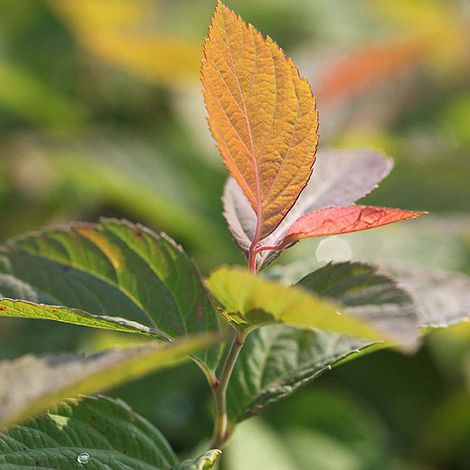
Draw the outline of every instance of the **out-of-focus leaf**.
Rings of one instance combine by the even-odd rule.
[[[370,150],[354,150],[327,150],[319,152],[311,179],[294,206],[277,229],[261,243],[265,245],[276,245],[280,243],[291,226],[300,216],[316,210],[331,206],[346,206],[354,203],[377,187],[381,180],[387,176],[393,165],[393,161],[387,158],[378,152]],[[234,179],[229,179],[224,192],[224,214],[227,220],[232,235],[242,250],[247,253],[256,229],[256,216],[248,201]],[[258,256],[258,263],[262,268],[278,256],[279,252],[261,252]]]
[[[273,325],[258,329],[250,334],[236,364],[228,390],[228,401],[230,418],[235,422],[247,418],[273,403],[291,394],[300,387],[313,380],[320,374],[348,358],[354,358],[363,350],[370,351],[373,345],[380,346],[380,343],[356,340],[340,335],[323,332],[304,331],[280,325]],[[358,263],[342,263],[334,265],[328,265],[303,278],[299,284],[314,293],[330,299],[347,308],[349,312],[388,333],[389,337],[399,338],[408,348],[416,347],[418,336],[417,320],[413,301],[407,292],[399,288],[393,280],[380,272],[375,267]]]
[[[148,81],[172,85],[182,80],[195,79],[199,71],[200,47],[197,42],[157,30],[156,25],[148,20],[155,19],[154,5],[149,1],[141,0],[52,0],[50,4],[69,26],[82,46],[92,55],[106,62],[121,67],[139,77]]]
[[[386,271],[392,277],[407,291],[411,294],[416,304],[419,324],[423,327],[434,328],[445,328],[461,322],[470,321],[470,278],[460,273],[455,273],[409,265],[404,263],[394,263],[386,266]]]
[[[64,229],[52,229],[11,240],[0,253],[0,272],[13,276],[27,286],[18,296],[28,293],[28,297],[19,299],[48,304],[63,305],[96,314],[142,320],[147,318],[157,330],[168,338],[183,336],[193,333],[218,330],[216,313],[202,285],[198,274],[192,262],[178,245],[164,234],[158,235],[145,227],[124,221],[102,219],[99,224],[76,224]],[[200,356],[202,360],[210,370],[217,365],[219,353],[215,348]]]
[[[300,76],[296,66],[270,38],[265,39],[252,25],[248,25],[236,14],[219,2],[216,9],[204,48],[205,57],[202,66],[202,80],[211,131],[226,165],[248,199],[256,214],[257,226],[255,237],[256,242],[270,234],[279,224],[293,205],[310,178],[316,153],[318,119],[313,96],[308,82]]]
[[[67,145],[59,148],[45,148],[44,151],[51,155],[50,163],[59,173],[72,179],[73,183],[90,193],[120,207],[127,212],[134,214],[140,219],[180,238],[186,237],[198,249],[206,248],[208,239],[213,240],[218,250],[223,251],[219,243],[218,228],[212,219],[200,208],[206,202],[200,194],[200,189],[192,178],[183,173],[181,165],[167,160],[152,147],[141,140],[133,139],[122,135],[110,134],[106,138],[87,135],[79,141],[67,141]],[[184,186],[184,192],[177,189]]]
[[[356,340],[335,334],[302,330],[282,325],[269,325],[254,331],[248,336],[238,359],[228,387],[228,408],[231,421],[238,422],[257,414],[265,408],[290,395],[347,357],[357,355],[364,349],[372,347],[374,343]]]
[[[316,468],[323,470],[359,470],[366,466],[359,455],[338,440],[318,432],[307,429],[295,428],[290,430],[281,437],[296,460],[297,466],[297,470],[310,470]]]
[[[236,431],[230,441],[225,454],[224,464],[227,464],[228,470],[256,470],[260,469],[279,470],[310,470],[314,469],[323,470],[356,470],[367,468],[367,463],[363,457],[340,441],[322,433],[300,428],[283,429],[279,431],[258,418],[255,418],[244,423]]]
[[[459,13],[459,7],[455,3],[444,0],[398,0],[390,3],[386,0],[368,1],[372,12],[378,14],[382,20],[392,23],[402,29],[403,34],[420,39],[427,44],[426,60],[430,63],[453,68],[459,67],[468,62],[468,39],[466,32],[468,25],[468,20],[465,15]]]
[[[419,450],[422,455],[431,456],[435,462],[442,464],[453,455],[460,454],[459,449],[467,448],[467,443],[470,436],[470,408],[468,405],[470,398],[469,390],[465,390],[451,395],[431,413],[425,431],[418,441]]]
[[[300,217],[290,228],[286,234],[282,244],[287,245],[302,239],[335,235],[365,230],[374,228],[409,219],[414,219],[426,213],[425,212],[407,211],[395,208],[387,208],[372,206],[359,206],[339,207],[332,207],[318,210]]]
[[[208,470],[214,467],[216,462],[222,453],[219,449],[214,449],[208,451],[204,454],[195,459],[189,459],[182,462],[171,468],[171,470]]]
[[[53,408],[45,415],[29,421],[23,425],[13,427],[8,432],[0,435],[0,466],[13,470],[32,468],[69,469],[76,468],[90,468],[95,470],[120,469],[151,470],[164,470],[175,464],[177,460],[170,446],[160,432],[122,401],[100,396],[102,397],[87,397],[80,400],[70,400],[57,407]]]
[[[456,140],[466,146],[470,146],[470,94],[468,91],[458,95],[452,100],[446,104],[446,108],[440,120],[442,129],[448,135],[450,139]]]
[[[168,344],[151,344],[140,347],[103,352],[89,357],[74,354],[39,357],[27,356],[11,361],[0,362],[0,427],[7,427],[39,414],[67,398],[89,393],[91,394],[107,390],[117,385],[135,380],[159,369],[173,366],[188,358],[189,355],[213,345],[219,340],[216,336],[202,335],[188,338]]]
[[[268,324],[281,323],[307,329],[318,329],[346,334],[350,336],[364,339],[381,340],[393,338],[361,319],[357,318],[346,309],[338,304],[309,292],[303,288],[295,286],[288,287],[276,282],[270,281],[253,275],[247,271],[235,268],[222,267],[212,273],[206,282],[210,290],[221,306],[222,313],[229,322],[240,331],[249,331]]]
[[[275,409],[265,414],[269,417],[272,424],[276,429],[281,428],[283,436],[287,441],[299,463],[301,469],[302,461],[306,469],[317,468],[335,468],[335,459],[329,459],[327,450],[330,446],[326,445],[324,455],[321,445],[322,441],[331,445],[336,444],[340,453],[339,458],[343,456],[343,452],[347,449],[349,455],[354,457],[361,462],[360,468],[377,468],[390,461],[388,435],[388,426],[375,408],[368,406],[367,402],[359,399],[353,390],[348,390],[343,387],[339,390],[330,385],[331,381],[326,380],[299,393],[290,399],[280,402]],[[312,438],[318,438],[320,449],[316,452],[311,452],[313,442],[309,444],[308,436],[312,432]],[[284,427],[285,416],[289,416],[289,427]],[[297,445],[293,442],[298,436],[299,440]],[[338,463],[336,468],[343,468]],[[315,464],[317,458],[319,463]]]
[[[258,470],[262,469],[277,470],[298,470],[296,463],[289,451],[289,447],[285,446],[281,438],[259,418],[255,418],[242,424],[236,431],[232,437],[227,448],[224,452],[224,465],[227,465],[228,470]]]
[[[402,31],[400,36],[389,39],[378,44],[368,45],[358,49],[346,52],[344,56],[338,59],[328,68],[319,81],[317,93],[325,105],[351,97],[360,92],[367,92],[372,87],[377,87],[425,64],[445,64],[447,68],[461,67],[462,63],[468,62],[468,44],[465,33],[466,23],[457,14],[457,8],[449,7],[447,2],[438,0],[424,1],[399,0],[395,2],[381,0],[368,2],[373,13],[378,14],[386,21],[395,23]]]
[[[0,293],[0,317],[11,317],[16,318],[49,320],[83,326],[120,332],[135,333],[157,338],[164,339],[165,335],[160,335],[155,331],[150,328],[135,322],[120,318],[114,317],[108,317],[90,314],[79,310],[66,308],[66,307],[37,304],[32,302],[2,298],[3,294],[3,290]],[[5,279],[4,275],[0,275],[0,289],[3,289],[5,284]],[[8,279],[9,283],[12,280]]]
[[[57,130],[62,130],[83,124],[87,113],[79,103],[73,103],[63,96],[59,95],[56,91],[26,71],[16,66],[2,61],[0,65],[0,104],[12,110],[23,118],[42,127]]]
[[[407,71],[415,68],[422,63],[425,58],[425,53],[431,45],[417,36],[403,40],[392,40],[383,44],[365,47],[353,52],[349,51],[346,57],[337,61],[320,80],[317,93],[325,105],[351,96],[366,90],[372,86],[382,85],[385,81],[393,79]]]

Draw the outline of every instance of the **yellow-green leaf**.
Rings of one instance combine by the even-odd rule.
[[[365,322],[348,314],[345,308],[333,302],[310,293],[300,287],[288,287],[276,282],[257,277],[244,270],[234,268],[222,267],[214,272],[207,281],[208,287],[221,306],[222,313],[230,323],[240,331],[248,331],[260,326],[275,323],[282,323],[302,328],[327,330],[345,334],[349,336],[380,340],[385,336],[372,326]]]
[[[75,397],[81,394],[91,394],[110,389],[120,384],[135,380],[158,369],[173,366],[185,359],[191,354],[216,344],[219,339],[214,335],[201,335],[188,338],[168,344],[151,344],[139,347],[110,351],[87,357],[77,354],[60,355],[41,357],[27,356],[11,361],[0,362],[0,427],[7,427],[43,412],[67,398]]]
[[[196,79],[199,70],[200,48],[197,41],[161,31],[155,27],[155,3],[142,0],[52,0],[50,4],[61,18],[66,22],[83,48],[96,58],[122,68],[140,78],[155,83],[170,85],[190,79]]]
[[[48,320],[88,327],[96,328],[119,332],[140,334],[160,339],[167,339],[166,335],[156,330],[143,325],[139,323],[122,318],[96,315],[79,310],[66,307],[41,304],[28,301],[0,298],[0,317]]]
[[[204,454],[200,456],[195,459],[186,460],[178,464],[169,470],[207,470],[212,469],[218,460],[222,453],[219,449],[211,449]]]

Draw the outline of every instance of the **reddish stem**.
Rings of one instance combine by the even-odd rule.
[[[268,245],[259,247],[255,249],[255,253],[257,254],[263,251],[278,251],[283,249],[284,248],[283,244],[278,244],[280,245]]]
[[[251,273],[256,274],[256,258],[257,252],[254,246],[252,245],[250,248],[248,256],[248,266]]]

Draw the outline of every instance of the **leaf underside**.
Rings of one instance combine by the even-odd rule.
[[[406,289],[402,288],[397,281],[388,275],[386,270],[382,270],[375,266],[363,263],[344,262],[326,265],[301,279],[297,284],[321,297],[330,299],[348,308],[348,312],[374,326],[399,342],[405,349],[413,351],[419,346],[420,333],[418,316],[414,301]]]
[[[408,342],[416,344],[418,333],[425,334],[428,328],[445,328],[470,319],[470,278],[465,275],[398,263],[377,267],[361,263],[340,263],[328,265],[306,276],[300,281],[303,286],[350,308],[356,314],[374,323],[381,322],[382,327],[408,338]],[[293,393],[300,387],[313,380],[321,373],[348,360],[356,358],[385,346],[382,342],[355,340],[345,336],[323,332],[303,331],[283,325],[270,325],[253,331],[248,337],[237,362],[228,389],[228,408],[231,421],[238,422],[260,412],[264,408]],[[416,323],[421,329],[419,333],[416,329]]]
[[[437,269],[432,269],[400,262],[395,262],[384,266],[384,271],[390,276],[397,280],[399,286],[408,291],[413,298],[417,309],[419,325],[424,328],[445,328],[463,322],[470,322],[470,277],[461,273],[449,272]]]
[[[314,171],[307,185],[294,206],[274,232],[262,241],[260,245],[279,245],[292,224],[300,217],[310,212],[332,206],[349,206],[375,189],[380,181],[388,175],[393,165],[393,161],[377,151],[363,149],[341,150],[319,150],[317,157]],[[234,179],[230,177],[226,185],[223,198],[224,212],[231,234],[242,251],[247,254],[255,234],[256,226],[256,216],[248,200]],[[263,269],[281,253],[276,251],[265,251],[258,254],[258,267]]]
[[[318,117],[313,96],[308,82],[300,76],[296,67],[271,38],[265,38],[251,25],[247,24],[236,14],[219,2],[204,47],[204,58],[202,64],[202,81],[210,128],[226,166],[242,189],[256,214],[258,239],[264,238],[276,228],[294,204],[311,175],[318,139]]]

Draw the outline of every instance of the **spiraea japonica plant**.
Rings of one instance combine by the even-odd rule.
[[[104,351],[92,356],[68,354],[37,357],[28,356],[0,363],[0,469],[40,468],[141,469],[212,469],[238,423],[251,417],[344,361],[389,346],[411,353],[417,349],[425,331],[468,320],[470,308],[470,280],[464,276],[399,264],[380,266],[353,262],[329,263],[289,285],[288,278],[274,280],[262,273],[282,252],[303,239],[360,231],[421,216],[422,212],[354,204],[376,187],[391,170],[392,161],[375,151],[318,150],[318,113],[310,85],[271,37],[266,38],[219,1],[205,42],[201,73],[209,126],[230,176],[223,195],[224,212],[231,234],[247,259],[247,268],[222,266],[203,280],[193,262],[171,237],[123,220],[103,219],[98,224],[76,223],[64,228],[43,230],[10,240],[0,250],[0,316],[47,320],[136,335],[147,340],[144,345]],[[121,401],[96,394],[191,358],[206,376],[214,401],[214,436],[202,436],[208,450],[181,462],[160,432]]]

